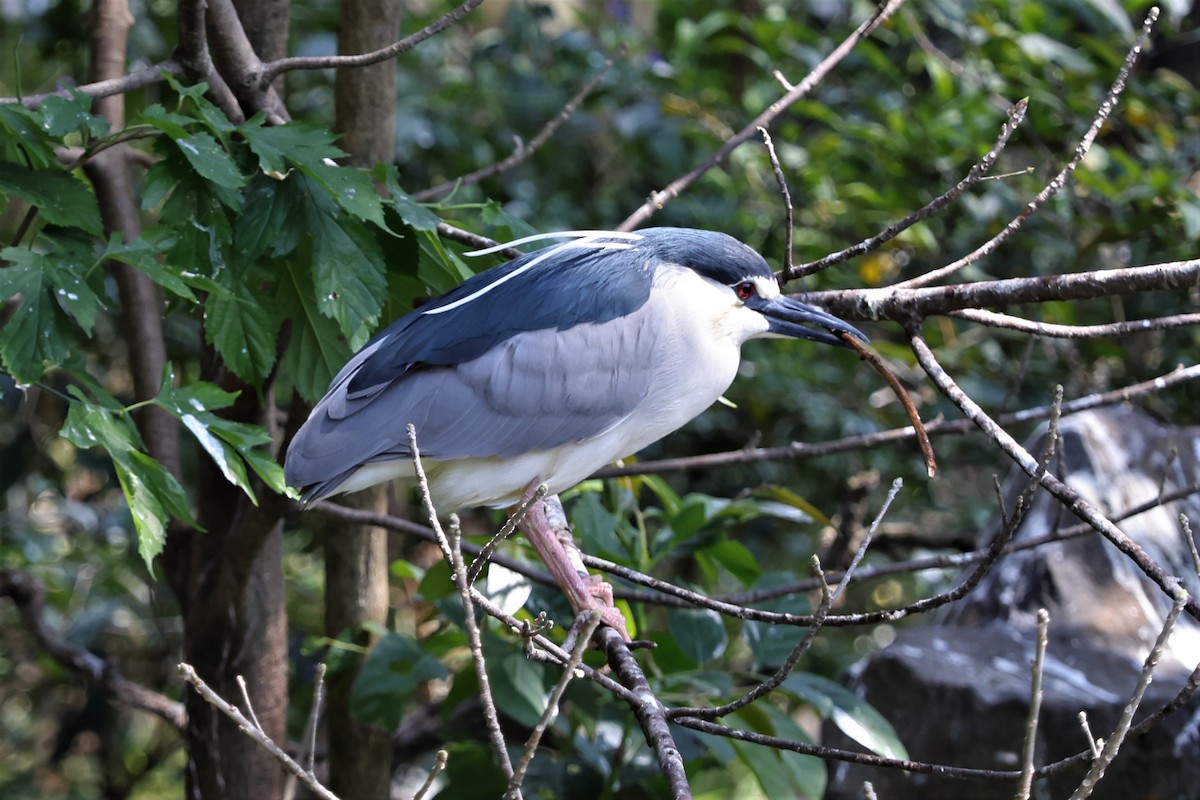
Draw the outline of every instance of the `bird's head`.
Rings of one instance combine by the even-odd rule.
[[[870,341],[862,332],[836,316],[782,294],[777,279],[765,260],[754,250],[728,235],[708,231],[673,228],[653,228],[638,232],[657,249],[659,259],[691,270],[708,283],[722,288],[726,292],[718,302],[728,307],[745,330],[745,338],[797,338],[841,346],[848,346],[837,333],[846,333],[866,342]]]

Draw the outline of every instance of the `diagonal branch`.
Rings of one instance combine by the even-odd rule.
[[[957,184],[922,208],[890,226],[879,234],[843,250],[809,263],[798,265],[789,270],[785,269],[780,276],[780,284],[785,283],[794,279],[812,274],[875,249],[916,223],[932,216],[947,206],[984,178],[1006,145],[1013,132],[1024,120],[1028,105],[1028,99],[1022,99],[1009,110],[1009,115],[996,141],[990,149]]]
[[[1089,502],[1051,473],[1039,470],[1038,462],[1020,444],[959,387],[938,362],[932,350],[922,337],[916,322],[909,324],[910,343],[919,363],[945,396],[949,399],[990,438],[1028,475],[1034,478],[1069,511],[1088,523],[1126,556],[1167,595],[1174,596],[1176,592],[1176,581],[1148,556],[1139,544],[1131,539]],[[1184,608],[1193,618],[1200,619],[1200,603],[1189,597]]]
[[[289,71],[368,66],[400,55],[459,22],[484,1],[482,0],[465,0],[461,5],[421,30],[382,48],[364,54],[311,57],[289,57],[261,65],[255,78],[259,87],[269,86],[278,76]]]
[[[412,194],[412,198],[419,202],[425,202],[464,185],[472,185],[491,177],[507,172],[525,161],[553,136],[562,125],[572,116],[582,103],[600,83],[614,64],[610,58],[595,76],[585,83],[568,101],[556,116],[549,120],[528,143],[518,142],[517,148],[507,157],[495,163],[457,178]]]
[[[1158,7],[1152,7],[1114,82],[1099,108],[1091,124],[1077,146],[1074,155],[1067,164],[1000,232],[971,253],[948,265],[897,284],[898,287],[913,288],[930,284],[959,271],[993,252],[1019,229],[1023,223],[1055,195],[1066,185],[1067,180],[1088,153],[1096,137],[1114,109],[1118,100],[1150,34],[1159,17]]]
[[[793,104],[804,97],[825,78],[827,74],[867,36],[899,9],[905,0],[889,0],[866,20],[809,73],[802,81],[788,90],[784,96],[772,104],[695,168],[658,191],[652,192],[647,201],[620,224],[615,230],[628,231],[639,227],[668,202],[676,197],[707,172],[722,162],[739,146],[756,135],[759,128],[765,128]]]

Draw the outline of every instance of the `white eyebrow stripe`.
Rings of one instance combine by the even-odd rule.
[[[595,234],[573,241],[564,243],[551,249],[505,276],[465,297],[446,305],[422,312],[426,315],[440,314],[462,306],[476,299],[506,282],[518,276],[550,258],[559,254],[564,250],[591,247],[598,249],[624,250],[633,247],[632,243],[596,241],[599,238],[608,238],[610,232],[596,232]]]
[[[584,239],[593,240],[597,238],[605,238],[624,239],[630,241],[636,241],[642,238],[641,234],[615,231],[585,230],[575,230],[534,234],[487,248],[462,253],[467,257],[475,257],[487,255],[520,245],[532,242],[553,239]]]

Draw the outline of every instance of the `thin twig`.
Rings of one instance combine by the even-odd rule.
[[[925,463],[928,477],[933,478],[936,472],[936,460],[929,437],[918,412],[907,392],[896,376],[876,353],[855,337],[845,333],[837,333],[838,337],[856,352],[884,378],[903,407],[911,422]]]
[[[1100,754],[1093,761],[1092,767],[1072,796],[1070,800],[1085,800],[1090,797],[1096,785],[1103,777],[1107,768],[1119,751],[1146,690],[1152,681],[1154,672],[1161,658],[1179,615],[1188,602],[1188,594],[1176,581],[1169,589],[1173,597],[1173,604],[1165,619],[1161,630],[1152,648],[1146,657],[1139,680],[1129,701],[1123,709],[1118,725],[1106,740]]]
[[[619,225],[615,230],[626,231],[636,229],[708,171],[725,160],[733,150],[754,136],[758,129],[766,127],[789,107],[809,93],[857,44],[891,16],[903,4],[904,0],[888,0],[870,18],[866,20],[827,56],[798,84],[788,91],[740,131],[732,136],[698,166],[660,190],[651,193],[647,201]]]
[[[241,693],[246,708],[246,712],[255,729],[266,734],[257,718],[251,703],[246,683],[243,677],[239,674],[235,679]]]
[[[1115,336],[1195,325],[1200,324],[1200,313],[1186,313],[1156,318],[1134,320],[1092,325],[1065,325],[1041,322],[981,309],[964,309],[950,312],[950,316],[968,320],[986,325],[1050,337],[1079,339]]]
[[[941,366],[932,350],[922,337],[915,321],[909,324],[910,345],[919,363],[941,391],[1024,471],[1039,482],[1069,511],[1088,523],[1126,556],[1165,593],[1173,595],[1175,582],[1145,551],[1139,544],[1131,539],[1080,494],[1055,476],[1040,469],[1037,461],[1005,430],[999,425],[971,398],[965,393]],[[1193,618],[1200,619],[1200,604],[1190,597],[1185,608]]]
[[[1090,727],[1086,711],[1079,711],[1078,718],[1082,730],[1089,745],[1093,759],[1099,757],[1100,755],[1103,742],[1095,738]]]
[[[1110,296],[1127,296],[1137,293],[1178,289],[1189,290],[1200,280],[1200,258],[1133,267],[1091,270],[1084,272],[984,281],[935,287],[909,288],[894,286],[875,289],[829,290],[806,293],[798,298],[848,320],[870,320],[891,319],[904,323],[908,320],[971,309],[1073,300],[1084,300]]]
[[[1021,761],[1022,767],[1015,800],[1029,800],[1033,779],[1038,725],[1043,693],[1042,685],[1045,657],[1048,641],[1049,612],[1043,608],[1037,611],[1037,633],[1035,655],[1032,665],[1031,694]]]
[[[461,549],[461,535],[457,517],[452,515],[449,535],[442,529],[431,495],[428,480],[422,464],[414,425],[410,422],[406,428],[411,457],[423,505],[444,557],[449,566],[464,609],[464,626],[479,685],[480,697],[492,746],[500,763],[506,781],[512,779],[513,769],[500,725],[484,657],[480,632],[475,615],[475,608]],[[519,791],[513,800],[520,800]]]
[[[367,66],[392,58],[409,50],[458,23],[483,2],[483,0],[468,0],[421,30],[380,49],[363,54],[284,58],[264,64],[257,79],[260,86],[266,86],[272,83],[276,77],[287,72],[303,69],[308,70]]]
[[[527,143],[519,143],[517,148],[507,157],[493,164],[441,184],[413,193],[412,198],[419,202],[428,201],[464,185],[471,185],[511,170],[525,161],[546,143],[573,114],[605,77],[613,65],[613,59],[608,59],[598,72],[577,91],[555,117],[551,118]]]
[[[305,728],[303,740],[306,744],[306,767],[309,772],[313,772],[315,760],[317,734],[323,698],[324,680],[327,669],[325,662],[321,662],[316,665],[314,681],[312,704]]]
[[[439,750],[436,754],[434,764],[422,785],[413,796],[413,800],[422,800],[432,787],[438,776],[445,770],[448,759],[448,752],[445,750]]]
[[[0,97],[0,105],[19,104],[29,109],[36,109],[48,99],[52,97],[70,98],[73,92],[80,92],[93,99],[107,97],[123,93],[166,80],[166,76],[181,77],[185,72],[185,68],[179,61],[170,58],[120,77],[95,82],[49,92],[27,95],[20,97]]]
[[[533,504],[542,500],[548,492],[548,485],[542,482],[533,493],[523,498],[521,503],[500,529],[479,551],[475,556],[468,569],[467,578],[469,584],[473,584],[496,550],[515,530]]]
[[[918,222],[928,218],[939,212],[983,179],[1003,150],[1012,134],[1023,121],[1027,110],[1028,100],[1024,98],[1009,109],[1007,118],[996,141],[990,149],[957,184],[922,208],[890,226],[880,233],[843,250],[786,271],[780,276],[781,285],[796,278],[812,274],[875,249]]]
[[[609,665],[632,694],[631,707],[656,758],[667,783],[670,796],[675,800],[688,800],[692,797],[682,756],[674,740],[666,714],[666,709],[654,692],[620,632],[605,624],[599,628],[594,635],[605,652]]]
[[[557,715],[562,696],[575,673],[588,647],[592,637],[602,620],[601,614],[596,611],[587,612],[587,619],[574,645],[571,649],[570,657],[552,691],[546,707],[526,742],[522,754],[514,768],[514,773],[508,784],[505,800],[516,800],[525,774],[533,759],[540,741],[548,727]]]
[[[194,687],[197,692],[211,705],[224,714],[236,724],[240,730],[264,748],[291,774],[295,777],[317,796],[325,800],[338,800],[337,796],[324,787],[313,775],[290,757],[265,733],[242,714],[240,710],[223,699],[202,680],[190,664],[182,663],[177,666],[180,676]]]
[[[1197,545],[1193,535],[1189,519],[1185,514],[1180,513],[1179,518],[1182,534],[1191,556],[1194,570],[1198,577],[1200,575],[1200,553],[1197,549]]]
[[[631,463],[602,469],[592,475],[597,478],[622,477],[646,474],[657,474],[765,461],[778,461],[809,458],[872,448],[914,438],[917,434],[911,425],[877,432],[812,443],[798,442],[772,448],[749,448],[692,456]],[[1064,415],[1125,402],[1140,396],[1155,393],[1200,378],[1200,364],[1178,368],[1150,380],[1064,402],[1061,410]],[[1041,420],[1051,415],[1051,406],[1043,405],[998,415],[995,421],[1004,426]],[[943,420],[929,422],[924,426],[928,435],[959,434],[977,430],[977,426],[969,419]]]
[[[692,716],[705,719],[718,719],[733,713],[767,695],[783,684],[811,644],[833,604],[848,585],[855,569],[865,554],[870,542],[903,484],[900,479],[896,479],[846,571],[836,590],[832,592],[827,583],[818,558],[814,555],[812,559],[812,568],[821,583],[821,600],[813,615],[813,621],[804,635],[773,675],[755,686],[743,696],[731,702],[711,709],[697,708],[679,708],[668,712],[668,719],[677,716]]]
[[[1155,7],[1150,10],[1137,37],[1105,98],[1100,105],[1092,122],[1077,146],[1074,155],[1067,164],[1000,232],[971,253],[943,267],[899,283],[897,287],[914,288],[930,284],[956,272],[992,253],[1021,227],[1027,219],[1037,211],[1066,185],[1067,180],[1088,153],[1097,135],[1111,114],[1142,51],[1159,16],[1159,9]]]
[[[794,212],[791,195],[783,171],[768,130],[760,125],[757,129],[761,136],[767,151],[784,207],[785,218],[784,223],[785,240],[783,268],[782,274],[790,274],[793,270]]]

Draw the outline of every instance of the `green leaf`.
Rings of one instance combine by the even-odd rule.
[[[305,122],[293,121],[283,125],[267,126],[263,114],[257,114],[240,126],[239,130],[246,139],[252,152],[258,157],[261,170],[268,173],[283,174],[293,165],[301,166],[321,164],[325,158],[336,159],[345,156],[345,152],[334,145],[336,138],[328,129]]]
[[[698,665],[702,665],[721,656],[725,651],[728,641],[728,637],[720,615],[711,609],[688,609],[668,608],[667,613],[668,626],[676,644],[691,661]]]
[[[310,178],[304,178],[305,195],[307,200],[306,219],[314,241],[312,262],[317,303],[320,313],[336,320],[343,335],[348,339],[365,338],[365,332],[376,325],[386,291],[385,266],[377,243],[360,220],[340,216],[324,188]]]
[[[189,135],[188,127],[196,122],[193,118],[167,110],[160,104],[155,103],[149,106],[142,111],[138,121],[163,132],[171,139],[185,138]]]
[[[77,130],[92,138],[103,137],[111,127],[108,120],[90,113],[92,99],[78,89],[73,89],[70,97],[51,95],[43,100],[37,111],[41,119],[43,129],[50,137],[61,138]]]
[[[246,179],[240,172],[229,155],[211,135],[202,132],[188,136],[176,138],[175,143],[194,168],[198,174],[217,185],[229,189],[238,189],[245,185]]]
[[[814,756],[747,743],[733,741],[740,760],[747,764],[767,797],[803,797],[817,800],[825,795],[826,783],[826,767],[822,760]],[[727,719],[734,726],[795,741],[810,743],[810,737],[787,714],[768,704],[757,704],[730,715]]]
[[[0,155],[13,159],[26,159],[35,170],[46,170],[59,168],[58,162],[54,148],[56,141],[45,133],[34,112],[28,110],[18,104],[0,105]]]
[[[246,468],[247,464],[274,489],[287,493],[281,471],[266,452],[254,449],[271,444],[271,435],[261,426],[226,419],[213,412],[232,405],[238,394],[226,392],[212,384],[201,382],[178,388],[172,386],[173,377],[168,367],[164,374],[163,384],[153,402],[177,417],[219,468],[228,481],[241,488],[256,505],[257,499],[250,484]]]
[[[878,755],[895,759],[906,760],[909,756],[891,724],[862,698],[835,682],[817,675],[802,673],[790,675],[784,682],[783,688],[808,703],[824,718],[830,719],[844,734]]]
[[[194,527],[199,527],[188,507],[185,493],[176,479],[157,461],[141,452],[141,440],[127,414],[86,401],[76,389],[72,391],[77,401],[71,404],[60,435],[80,448],[103,447],[111,457],[137,532],[139,553],[150,570],[154,558],[161,552],[165,539],[166,526],[171,515]]]
[[[302,204],[297,192],[297,180],[278,180],[259,173],[255,177],[244,194],[242,208],[235,221],[233,250],[235,265],[246,271],[268,250],[273,257],[281,257],[293,251],[307,230],[301,216]]]
[[[370,222],[382,228],[386,228],[383,213],[383,204],[375,185],[369,173],[359,168],[326,163],[322,161],[306,165],[302,168],[305,173],[316,180],[327,189],[330,195],[344,211],[359,219]]]
[[[96,200],[85,184],[61,169],[50,168],[35,170],[13,163],[0,162],[0,193],[11,192],[39,209],[46,221],[56,225],[79,228],[93,234],[100,234],[103,229]]]
[[[704,548],[704,552],[713,558],[745,585],[750,585],[762,575],[762,569],[756,557],[750,550],[738,541],[731,539],[725,539]]]
[[[375,644],[366,659],[351,691],[350,703],[352,713],[362,721],[378,724],[386,730],[393,730],[397,727],[417,688],[427,681],[445,678],[448,673],[440,661],[427,653],[415,639],[398,633],[389,633]]]
[[[206,341],[213,346],[233,372],[253,385],[257,385],[269,372],[276,361],[276,341],[282,321],[277,311],[274,297],[263,289],[270,286],[266,271],[252,269],[243,275],[239,264],[229,274],[230,283],[225,294],[210,297],[204,306],[205,320],[204,328]]]
[[[597,492],[587,492],[581,494],[571,508],[571,518],[574,530],[581,542],[585,552],[603,556],[620,558],[628,555],[617,533],[619,517],[606,509]]]
[[[174,245],[174,240],[165,229],[159,229],[157,233],[144,235],[130,243],[122,242],[119,234],[114,234],[101,257],[120,261],[136,268],[143,272],[160,287],[186,300],[197,302],[196,296],[181,273],[160,261],[162,251]]]
[[[285,352],[281,367],[291,378],[301,397],[311,403],[317,402],[324,394],[332,378],[352,354],[336,323],[321,313],[316,302],[310,271],[288,262],[283,271],[278,290],[278,306],[281,317],[291,321],[291,343]]]
[[[52,297],[47,271],[52,268],[47,255],[19,248],[0,249],[0,258],[11,265],[0,269],[0,298],[20,297],[19,303],[9,319],[0,329],[0,359],[19,384],[33,383],[41,377],[47,364],[62,363],[70,354],[69,324],[61,308]]]
[[[543,671],[537,664],[526,658],[519,644],[513,640],[485,633],[483,640],[484,655],[489,667],[488,673],[496,705],[520,724],[530,728],[536,725],[547,705],[549,696],[543,681]]]

